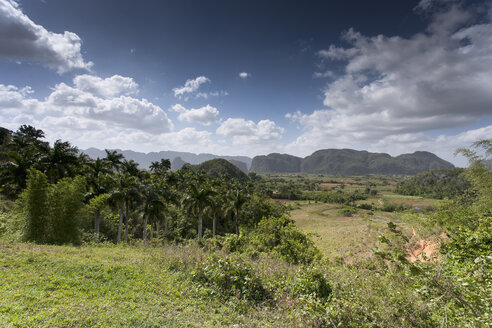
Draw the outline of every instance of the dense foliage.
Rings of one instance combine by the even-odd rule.
[[[464,169],[456,168],[454,169],[433,170],[425,172],[422,172],[413,177],[407,179],[398,184],[396,191],[401,194],[407,195],[427,197],[439,199],[448,198],[453,198],[467,192],[470,186],[469,181],[463,175]]]

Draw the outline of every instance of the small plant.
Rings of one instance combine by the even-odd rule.
[[[339,213],[346,217],[351,217],[353,214],[357,213],[357,209],[353,207],[349,206],[343,206],[339,211]]]
[[[256,276],[252,266],[234,257],[220,257],[216,255],[212,255],[203,262],[199,264],[193,273],[193,280],[208,285],[215,291],[224,296],[253,301],[263,301],[266,297],[266,291],[261,282]]]
[[[323,301],[327,301],[332,293],[332,289],[330,285],[326,279],[323,274],[319,269],[312,267],[304,267],[299,270],[293,280],[291,290],[294,295],[315,298]]]

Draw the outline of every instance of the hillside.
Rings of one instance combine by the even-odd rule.
[[[226,160],[221,158],[218,158],[207,161],[192,167],[196,169],[196,170],[203,171],[210,175],[214,177],[227,176],[238,179],[243,181],[247,179],[247,175],[240,169],[235,165]]]
[[[286,154],[273,153],[265,156],[258,156],[254,157],[252,162],[250,171],[258,173],[293,173],[300,172],[301,166],[302,158]]]
[[[470,186],[470,182],[463,176],[464,169],[457,168],[453,169],[432,170],[420,173],[399,183],[395,192],[405,195],[428,197],[440,199],[446,198],[452,198],[464,194]]]
[[[304,158],[304,159],[290,155],[272,154],[265,156],[256,156],[252,162],[251,171],[259,173],[294,173],[299,172],[317,174],[346,175],[387,174],[402,174],[413,175],[417,173],[434,169],[450,169],[455,167],[452,164],[429,152],[418,151],[412,154],[405,154],[394,157],[384,153],[373,153],[366,151],[360,151],[349,149],[325,149],[316,151],[311,155]]]
[[[187,164],[186,162],[182,160],[182,158],[178,156],[179,157],[174,158],[171,162],[171,170],[177,170],[179,169],[186,164]]]
[[[205,153],[197,154],[186,152],[168,151],[152,152],[146,153],[129,150],[114,149],[119,153],[123,154],[126,159],[133,160],[138,163],[142,169],[147,169],[153,161],[159,161],[162,159],[168,159],[172,162],[175,158],[180,157],[180,159],[186,163],[189,163],[193,165],[199,164],[212,159],[221,158],[228,160],[232,160],[245,163],[248,170],[250,168],[252,159],[246,156],[222,156]],[[106,151],[95,148],[91,148],[81,151],[94,159],[98,157],[102,158],[106,156]]]

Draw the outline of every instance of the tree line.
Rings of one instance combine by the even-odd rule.
[[[188,166],[176,171],[171,171],[168,158],[153,162],[147,171],[140,169],[137,163],[114,151],[107,150],[104,158],[91,159],[68,142],[58,140],[51,145],[44,140],[44,132],[28,125],[24,125],[14,132],[1,128],[0,133],[0,191],[3,197],[16,200],[25,223],[23,227],[25,240],[41,243],[80,243],[82,239],[107,240],[120,243],[142,238],[144,245],[156,237],[176,241],[194,238],[201,240],[205,235],[213,237],[217,234],[235,233],[239,235],[241,230],[253,227],[264,217],[281,217],[286,211],[281,205],[268,202],[266,196],[254,182],[261,178],[255,175],[246,181],[227,176],[214,177]]]

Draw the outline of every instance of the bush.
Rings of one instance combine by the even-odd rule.
[[[46,175],[41,172],[31,168],[28,172],[27,186],[26,189],[19,198],[19,204],[22,209],[22,215],[25,221],[24,230],[24,238],[28,241],[39,243],[52,243],[56,244],[71,243],[79,244],[81,240],[81,233],[80,228],[81,218],[88,214],[83,211],[85,207],[83,202],[85,190],[85,181],[81,176],[74,179],[66,178],[53,185],[48,184]]]
[[[292,284],[291,291],[294,295],[319,299],[323,301],[327,301],[332,293],[332,289],[330,285],[320,270],[312,267],[304,267],[299,270],[293,280]]]
[[[310,264],[316,259],[321,258],[321,253],[314,245],[313,241],[305,234],[298,229],[292,220],[286,217],[279,218],[266,218],[262,219],[253,233],[251,233],[251,242],[259,252],[271,253],[291,264]]]
[[[263,301],[266,297],[266,291],[261,281],[257,278],[253,269],[250,265],[237,258],[231,257],[220,257],[216,255],[211,255],[202,263],[200,263],[192,274],[193,280],[208,285],[215,291],[224,296],[253,301]]]
[[[24,234],[24,238],[28,241],[39,243],[46,242],[46,232],[48,228],[48,187],[49,187],[46,175],[41,172],[34,169],[28,169],[28,176],[26,190],[20,195],[19,200],[23,210],[25,219]]]
[[[357,213],[357,209],[353,207],[349,206],[343,206],[339,211],[339,213],[346,217],[351,217],[353,214]]]

